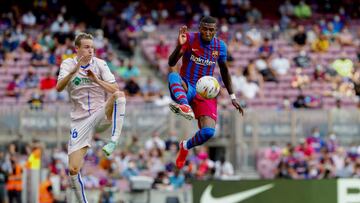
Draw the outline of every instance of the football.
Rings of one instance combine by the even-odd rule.
[[[215,98],[219,93],[220,91],[220,85],[216,78],[215,78],[211,76],[203,76],[197,81],[196,86],[196,90],[198,94],[204,98],[209,99]]]

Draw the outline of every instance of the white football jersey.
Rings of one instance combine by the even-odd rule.
[[[111,72],[105,61],[99,58],[93,57],[87,67],[81,67],[77,74],[72,77],[68,84],[66,88],[69,94],[72,107],[71,112],[71,119],[75,120],[87,117],[94,113],[98,109],[105,104],[105,90],[95,82],[91,81],[87,75],[87,71],[90,70],[100,79],[107,82],[112,83],[116,82],[114,76]],[[61,63],[58,81],[62,79],[68,75],[71,70],[73,70],[77,63],[76,57],[74,58],[69,58],[65,60]]]

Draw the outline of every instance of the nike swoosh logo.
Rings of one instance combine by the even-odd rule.
[[[272,184],[269,184],[262,186],[244,191],[238,193],[225,196],[217,198],[212,196],[211,192],[213,187],[212,185],[207,186],[202,195],[200,201],[200,203],[238,203],[249,198],[266,191],[270,189],[275,186]]]
[[[198,51],[198,49],[192,49],[193,53],[194,52]]]

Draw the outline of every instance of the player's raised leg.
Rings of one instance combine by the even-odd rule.
[[[186,118],[186,119],[191,120],[194,118],[194,114],[189,104],[189,102],[187,96],[187,90],[185,82],[182,80],[178,72],[173,69],[173,67],[170,67],[170,72],[168,76],[169,88],[175,102],[169,104],[170,109],[175,113],[181,115]]]
[[[69,155],[69,167],[70,185],[72,190],[74,191],[77,202],[82,203],[88,203],[85,193],[85,187],[81,177],[80,170],[82,168],[84,160],[84,157],[86,154],[88,148],[87,146],[73,152]]]
[[[106,104],[105,111],[107,118],[108,119],[112,121],[111,140],[108,144],[106,144],[103,148],[104,153],[108,156],[115,150],[117,145],[118,145],[124,121],[126,105],[126,100],[125,95],[124,93],[120,91],[116,91],[108,100]]]
[[[199,119],[199,126],[200,128],[193,137],[187,140],[180,142],[180,148],[179,152],[177,156],[176,163],[177,168],[181,169],[184,166],[188,152],[188,150],[192,149],[192,148],[205,143],[206,142],[215,135],[215,128],[216,122],[213,118],[206,116],[200,116]]]

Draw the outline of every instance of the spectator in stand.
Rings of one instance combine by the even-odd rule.
[[[153,81],[152,77],[148,77],[146,83],[141,89],[145,100],[152,100],[158,95],[160,90],[160,86]]]
[[[311,7],[307,4],[306,5],[305,1],[300,1],[298,5],[295,6],[294,10],[294,14],[297,18],[302,19],[306,18],[310,18],[312,15]]]
[[[256,8],[250,5],[250,8],[246,13],[245,15],[246,15],[247,22],[254,23],[256,24],[260,22],[262,18],[262,15],[260,11]],[[250,4],[250,1],[248,1],[249,3]]]
[[[45,77],[40,80],[40,89],[47,101],[68,101],[68,96],[67,92],[64,91],[59,93],[60,92],[57,92],[55,88],[56,86],[57,80],[55,76],[49,71],[46,75]]]
[[[122,172],[122,176],[128,180],[130,180],[131,177],[140,175],[139,169],[138,169],[134,160],[130,160],[126,169]]]
[[[235,73],[231,75],[231,79],[233,86],[234,92],[240,92],[243,86],[246,81],[246,79],[242,72],[243,72],[241,68],[237,68],[235,71]]]
[[[254,27],[247,31],[245,35],[246,39],[245,40],[245,44],[251,46],[258,46],[262,41],[262,35],[260,31],[256,28]]]
[[[247,77],[249,82],[253,82],[257,84],[260,88],[261,89],[263,89],[264,83],[264,79],[262,75],[263,74],[260,74],[256,67],[256,65],[254,61],[252,60],[250,60],[248,66],[244,71],[244,75],[245,77]],[[249,75],[247,76],[245,76],[247,74]]]
[[[165,40],[162,36],[159,42],[160,43],[156,45],[155,52],[155,56],[156,60],[160,60],[167,59],[167,58],[169,54],[169,46],[165,44]]]
[[[290,0],[286,0],[281,6],[280,4],[279,11],[281,15],[292,16],[294,15],[294,7],[291,2]]]
[[[332,42],[333,44],[333,41],[334,43],[340,31],[336,31],[334,28],[334,26],[332,22],[328,22],[330,23],[327,23],[327,25],[326,29],[323,30],[323,34],[327,36],[331,43]]]
[[[147,18],[145,22],[145,25],[142,26],[142,29],[146,36],[152,36],[150,35],[155,34],[156,28],[157,28],[152,19],[151,18]]]
[[[326,75],[326,71],[323,66],[319,64],[319,65],[316,66],[314,73],[314,79],[317,81],[325,82],[327,79]]]
[[[37,74],[36,73],[35,69],[33,67],[29,67],[28,71],[23,80],[26,89],[33,89],[38,87],[39,85],[39,78]]]
[[[298,153],[297,161],[294,166],[293,166],[296,173],[296,179],[307,179],[308,177],[308,166],[307,157],[305,156],[300,152],[301,153]]]
[[[21,50],[22,51],[24,51],[28,53],[32,53],[33,50],[32,49],[34,42],[33,37],[29,35],[27,35],[26,40],[25,40],[20,44]]]
[[[300,96],[299,94],[293,104],[294,108],[307,108],[307,106],[305,100],[305,96],[302,94],[300,94]]]
[[[0,202],[2,202],[4,203],[6,198],[6,186],[7,172],[5,171],[3,166],[5,161],[5,155],[3,151],[0,151]]]
[[[289,59],[288,59],[283,56],[283,51],[281,49],[277,52],[276,56],[271,59],[270,64],[271,69],[273,69],[276,73],[278,75],[285,75],[287,74],[289,69],[290,69],[290,63]]]
[[[334,153],[336,152],[339,146],[339,140],[338,142],[337,137],[335,133],[336,132],[330,131],[328,134],[328,138],[325,144],[327,149],[328,149],[329,152]],[[341,104],[337,102],[339,106],[339,108]]]
[[[46,59],[44,54],[43,49],[40,44],[37,44],[37,46],[34,46],[33,50],[34,50],[33,54],[31,58],[31,65],[35,67],[44,67],[48,65],[48,63],[47,59]]]
[[[336,177],[341,178],[351,178],[354,172],[354,167],[352,163],[351,164],[351,159],[343,157],[340,158],[343,158],[344,162],[343,166],[340,167],[342,168],[337,168],[335,163],[336,171]],[[334,158],[331,159],[334,160]]]
[[[349,27],[344,27],[338,35],[337,38],[338,43],[342,46],[352,46],[354,43],[354,38],[352,34],[350,32],[348,28]]]
[[[14,73],[12,81],[9,82],[6,89],[6,96],[14,97],[19,98],[19,97],[22,93],[22,89],[24,88],[24,84],[20,79],[19,75]]]
[[[324,147],[326,147],[326,145],[325,141],[321,138],[321,134],[319,128],[316,127],[312,129],[312,131],[311,135],[306,138],[306,141],[308,145],[312,147],[313,150],[315,150],[315,152],[320,152],[320,150]]]
[[[307,41],[307,35],[305,31],[305,27],[302,25],[298,25],[297,31],[295,35],[293,37],[293,41],[294,41],[296,46],[300,49],[306,45]]]
[[[66,21],[65,20],[62,14],[59,14],[56,21],[53,22],[50,27],[50,31],[53,33],[58,33],[65,34],[69,33],[71,29],[70,24]]]
[[[290,179],[294,177],[294,171],[289,165],[287,162],[282,160],[277,167],[277,169],[275,171],[275,176],[276,178],[285,179]]]
[[[242,46],[243,42],[242,42],[243,40],[243,36],[241,30],[239,30],[235,32],[234,36],[228,45],[228,52],[231,54],[235,53],[233,52],[235,51],[240,50],[238,49]]]
[[[311,59],[308,54],[307,54],[305,50],[301,50],[298,55],[293,58],[295,59],[293,59],[296,66],[300,68],[311,68],[309,67],[313,64],[311,64]]]
[[[151,149],[157,148],[163,150],[165,149],[165,141],[163,140],[159,137],[159,133],[158,132],[154,132],[152,135],[152,137],[145,142],[145,149],[148,151],[153,150]]]
[[[140,87],[136,81],[135,78],[130,78],[130,79],[126,81],[124,89],[126,94],[129,96],[139,96],[141,95],[141,91]]]
[[[23,25],[28,26],[34,26],[36,24],[36,20],[37,20],[35,15],[31,12],[31,11],[30,9],[27,13],[23,14],[22,19],[22,21]]]
[[[179,170],[175,170],[174,174],[169,178],[170,184],[173,188],[173,189],[177,189],[181,188],[184,184],[185,182],[185,178],[183,174],[181,174]]]
[[[139,139],[137,135],[133,135],[131,138],[130,144],[129,142],[126,147],[126,148],[129,153],[134,154],[139,154],[141,147],[140,142],[139,144]]]
[[[136,78],[140,75],[140,71],[138,67],[134,65],[132,60],[129,60],[127,67],[127,68],[123,73],[122,71],[120,77],[124,79],[125,80],[129,80],[131,78]]]
[[[167,175],[165,171],[159,171],[157,174],[153,184],[153,188],[155,189],[162,190],[168,190],[169,188],[170,181],[168,176]]]
[[[276,74],[273,69],[271,69],[268,63],[268,59],[265,54],[262,54],[255,62],[255,66],[258,71],[260,72],[263,77],[264,81],[270,81],[277,82],[277,78]]]
[[[301,139],[300,141],[300,145],[299,145],[295,148],[295,152],[301,155],[299,156],[302,157],[300,156],[304,157],[312,157],[315,153],[316,152],[312,146],[304,139]]]
[[[336,175],[336,168],[333,161],[331,156],[329,152],[328,152],[326,148],[324,148],[323,150],[322,148],[320,161],[321,167],[321,172],[320,177],[323,178],[334,178]]]
[[[42,110],[43,108],[44,98],[44,94],[38,89],[37,89],[32,92],[31,97],[28,101],[29,106],[31,110]]]
[[[321,34],[318,39],[315,40],[312,45],[312,50],[316,52],[327,52],[329,48],[330,44],[329,40],[326,35],[322,34]]]
[[[18,159],[14,156],[11,156],[10,160],[11,162],[11,170],[9,174],[8,175],[6,187],[8,196],[8,199],[10,203],[15,203],[13,202],[19,203],[23,201],[21,201],[22,187],[22,180],[23,168],[20,164]]]
[[[358,160],[356,164],[355,162],[354,171],[354,172],[352,176],[354,178],[360,178],[360,163]]]
[[[224,157],[221,157],[220,160],[216,161],[215,164],[215,173],[214,177],[217,179],[224,179],[222,180],[229,178],[234,175],[234,170],[232,164],[230,162],[226,161]]]
[[[345,78],[351,78],[354,70],[354,65],[351,59],[348,58],[346,53],[344,52],[342,52],[340,56],[340,58],[336,59],[331,65],[332,68],[341,76]]]
[[[243,74],[245,78],[242,81],[242,83],[240,87],[240,92],[245,98],[249,99],[253,99],[257,96],[255,95],[261,95],[259,96],[263,97],[261,90],[258,83],[255,82],[257,81],[252,81],[250,75],[249,69],[245,69]]]
[[[266,37],[265,39],[264,37],[264,41],[262,45],[260,46],[258,51],[259,55],[260,55],[264,56],[268,58],[269,57],[273,54],[274,50],[273,46],[270,42],[270,39]]]
[[[108,50],[107,55],[106,61],[108,66],[112,73],[117,74],[120,68],[123,67],[124,60],[123,62],[123,60],[119,60],[119,59],[116,54],[113,53],[115,52],[109,51]]]
[[[164,171],[165,169],[165,165],[163,161],[163,152],[161,149],[157,148],[154,148],[149,151],[149,156],[147,162],[147,166],[150,172],[153,176],[159,172]]]
[[[115,62],[113,65],[111,61],[109,65],[110,68],[110,64],[114,70],[115,69],[117,76],[122,77],[120,76],[125,74],[124,73],[128,70],[128,66],[125,65],[125,63],[124,59],[121,59],[120,58],[119,63],[118,67],[115,66]]]
[[[344,23],[341,19],[339,15],[335,15],[333,20],[332,23],[334,28],[334,32],[336,33],[340,33],[340,32],[343,28],[344,27]]]
[[[228,26],[225,22],[225,24],[221,25],[220,30],[220,32],[219,32],[217,37],[227,43],[231,40],[231,34],[229,32],[229,24]]]
[[[51,71],[49,71],[46,75],[45,77],[40,80],[40,90],[45,91],[54,89],[56,86],[57,81],[56,77],[52,75]]]
[[[321,30],[319,26],[318,25],[314,25],[313,24],[312,29],[307,30],[306,34],[307,44],[311,46],[321,34]]]
[[[167,95],[163,92],[165,91],[160,91],[158,97],[157,96],[154,100],[154,104],[159,107],[165,107],[165,106],[167,107],[169,103],[171,103],[172,100],[171,100],[170,96]],[[163,108],[163,112],[165,113],[165,112],[167,113],[168,108]]]
[[[354,89],[355,93],[359,100],[360,100],[360,67],[358,67],[356,71],[355,71],[353,75],[352,80],[354,87]]]

